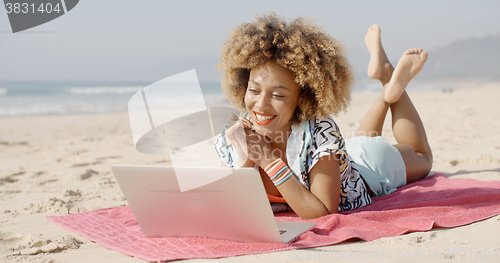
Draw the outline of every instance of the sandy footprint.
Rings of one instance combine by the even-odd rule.
[[[95,165],[99,162],[89,161],[84,161],[82,162],[77,162],[72,164],[72,167],[81,167],[93,165]]]
[[[20,170],[16,172],[14,172],[6,173],[9,175],[1,177],[0,178],[0,185],[7,184],[15,183],[15,182],[19,181],[19,177],[22,175],[26,174],[26,171],[23,169]]]
[[[38,240],[35,236],[31,235],[24,235],[20,233],[12,232],[7,232],[3,233],[0,233],[0,242],[2,249],[3,250],[14,251],[18,251],[28,247],[32,244],[36,242]]]
[[[495,165],[500,164],[500,159],[499,159],[487,154],[485,154],[478,158],[460,159],[453,159],[448,162],[453,166],[470,164],[489,165]]]
[[[59,179],[57,178],[53,178],[55,179],[50,179],[37,182],[37,185],[40,186],[44,186],[46,184],[54,183],[59,181]]]
[[[42,175],[47,174],[47,172],[45,171],[36,171],[38,172],[33,172],[31,176],[31,178],[36,178]]]
[[[86,180],[93,176],[98,174],[98,172],[97,172],[92,169],[87,169],[84,171],[79,173],[79,175],[77,177],[81,180]]]
[[[486,154],[484,155],[483,155],[479,158],[478,158],[476,162],[479,164],[484,164],[488,165],[493,164],[500,164],[500,159],[499,159],[487,154]]]
[[[401,235],[401,240],[403,240],[407,242],[408,244],[413,245],[417,245],[421,243],[427,242],[433,239],[437,236],[437,233],[436,232],[432,233],[428,232],[417,232],[402,236]]]
[[[35,240],[34,236],[28,235],[23,235],[19,233],[13,232],[0,232],[0,242],[1,244],[18,245]]]
[[[104,161],[110,159],[115,159],[122,158],[122,156],[120,155],[113,155],[111,156],[107,156],[97,157],[96,160],[98,162]]]
[[[30,204],[26,206],[23,207],[23,210],[28,212],[30,214],[44,213],[49,212],[57,214],[69,214],[70,210],[73,206],[73,202],[70,200],[66,201],[55,197],[48,200],[38,204]]]
[[[19,180],[12,176],[8,176],[0,178],[0,185],[2,185],[10,183],[14,183],[18,181]]]
[[[54,240],[47,238],[38,238],[31,235],[23,235],[16,233],[10,233],[14,236],[7,239],[11,242],[9,242],[10,249],[15,252],[10,255],[11,256],[35,255],[43,253],[52,253],[61,252],[65,250],[72,249],[78,249],[84,242],[74,237],[69,235],[57,238],[58,239]]]
[[[11,146],[23,145],[27,145],[30,144],[26,141],[0,141],[0,145]]]

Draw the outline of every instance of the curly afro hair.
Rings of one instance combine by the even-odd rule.
[[[225,94],[232,104],[242,112],[245,112],[244,98],[249,80],[250,70],[255,67],[270,60],[274,60],[279,65],[292,72],[296,81],[302,89],[302,102],[296,110],[291,120],[292,124],[298,124],[307,120],[337,114],[341,109],[345,111],[350,101],[352,88],[354,81],[352,68],[347,59],[344,47],[320,28],[302,17],[288,23],[279,15],[272,13],[261,17],[257,16],[254,22],[241,24],[231,32],[229,37],[222,46],[220,55],[223,60],[215,66],[223,72],[222,83],[222,88]]]

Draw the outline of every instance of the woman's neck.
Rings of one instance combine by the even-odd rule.
[[[282,131],[278,131],[267,137],[271,140],[271,145],[273,149],[277,149],[281,151],[282,151],[281,155],[286,157],[286,151],[288,139],[290,137],[292,130],[291,125]]]

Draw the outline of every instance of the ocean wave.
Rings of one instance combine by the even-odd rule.
[[[39,105],[31,107],[24,107],[16,106],[18,107],[0,108],[0,116],[29,116],[52,115],[60,115],[83,114],[98,114],[103,113],[124,112],[128,111],[126,105],[77,105],[73,106],[63,105]]]
[[[4,88],[0,88],[0,96],[7,95],[8,93],[8,89]]]
[[[115,94],[134,93],[140,90],[143,87],[137,86],[131,86],[115,87],[111,87],[103,86],[101,87],[68,87],[67,86],[66,91],[73,94],[84,95],[106,94]]]

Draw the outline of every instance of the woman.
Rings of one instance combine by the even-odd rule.
[[[427,52],[417,49],[407,50],[395,69],[390,64],[381,45],[379,28],[376,24],[368,30],[365,41],[371,55],[368,71],[369,76],[380,81],[384,87],[382,93],[367,113],[354,138],[345,141],[331,116],[346,108],[350,99],[353,80],[353,73],[348,63],[342,46],[320,28],[301,18],[288,23],[275,14],[270,14],[236,28],[222,47],[222,60],[217,66],[223,73],[222,86],[226,95],[242,114],[233,125],[229,125],[216,142],[216,148],[225,166],[258,167],[270,201],[285,203],[303,219],[315,218],[332,213],[363,207],[372,203],[371,197],[387,194],[406,184],[422,179],[429,173],[432,165],[432,155],[422,123],[405,90],[407,84],[421,69],[427,57]],[[397,145],[391,145],[380,136],[388,108],[392,113],[392,126]]]

